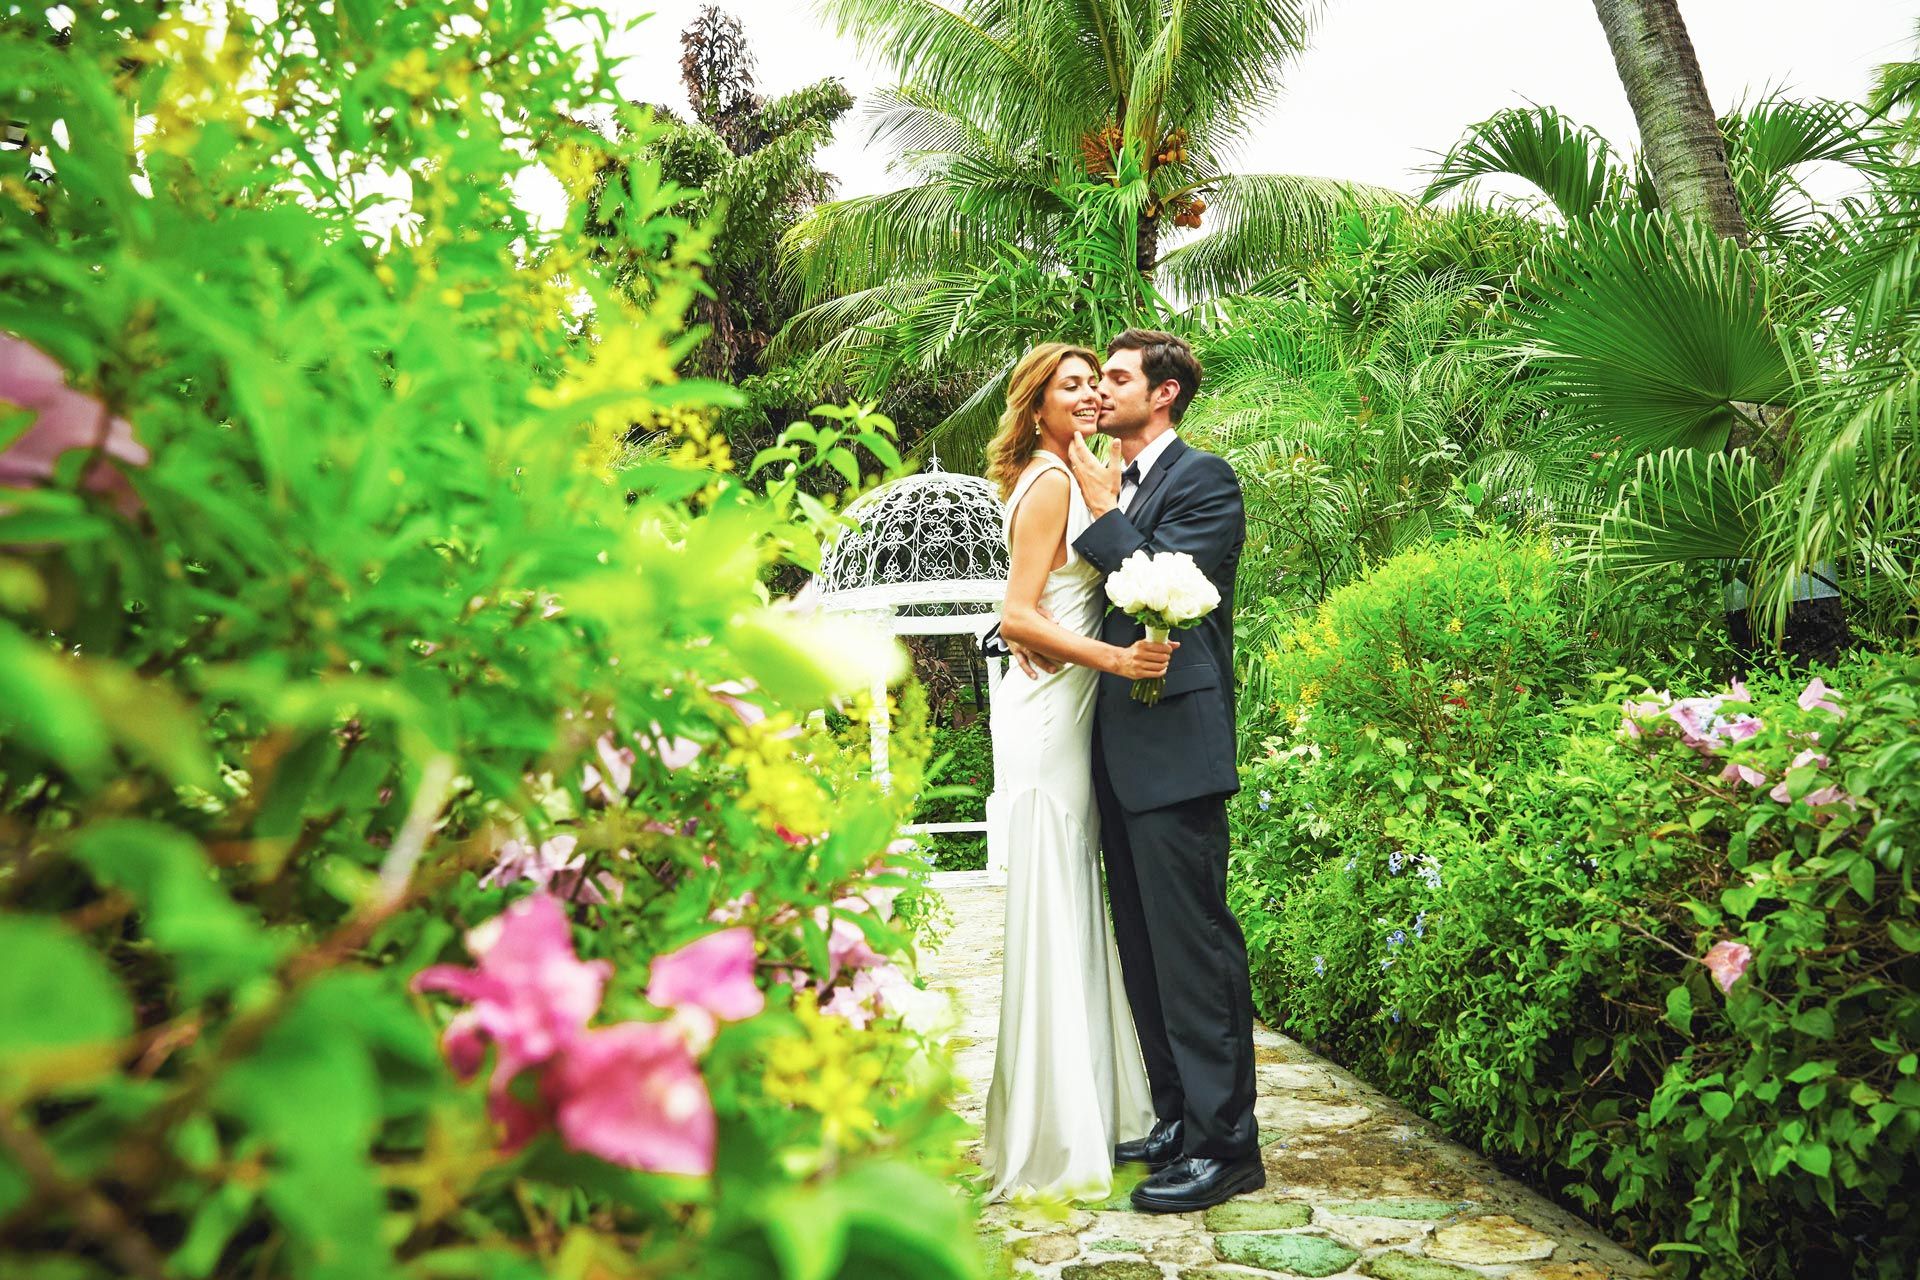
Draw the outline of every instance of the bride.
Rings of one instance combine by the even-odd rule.
[[[1096,676],[1102,670],[1132,679],[1163,674],[1173,646],[1142,641],[1123,649],[1095,639],[1105,604],[1099,572],[1076,554],[1071,543],[1089,524],[1087,508],[1066,464],[1070,441],[1095,433],[1102,404],[1098,359],[1086,349],[1056,342],[1032,349],[1013,370],[998,433],[988,448],[989,473],[1004,498],[1011,567],[1000,636],[1059,662],[1059,670],[1031,677],[1012,665],[996,691],[991,724],[997,790],[988,803],[989,845],[1008,869],[1002,997],[995,1067],[987,1102],[983,1166],[992,1180],[991,1200],[1015,1196],[1102,1200],[1111,1193],[1112,1147],[1145,1134],[1156,1120],[1104,900],[1098,857],[1098,818],[1092,792],[1092,735]]]

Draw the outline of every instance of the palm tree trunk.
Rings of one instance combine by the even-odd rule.
[[[1638,125],[1642,149],[1662,206],[1674,215],[1701,220],[1717,234],[1745,245],[1750,233],[1735,194],[1722,137],[1692,43],[1675,0],[1593,0]]]
[[[1137,218],[1136,264],[1140,274],[1151,281],[1157,269],[1158,255],[1159,220],[1148,216],[1143,212]]]

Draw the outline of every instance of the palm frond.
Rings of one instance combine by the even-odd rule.
[[[1771,96],[1750,107],[1737,108],[1719,123],[1727,144],[1729,166],[1746,220],[1757,235],[1777,239],[1804,231],[1813,223],[1817,202],[1800,181],[1800,170],[1811,163],[1828,162],[1858,165],[1872,161],[1881,152],[1881,140],[1865,129],[1866,117],[1857,106],[1825,100],[1801,101]]]
[[[1675,564],[1693,561],[1742,561],[1752,556],[1758,531],[1767,523],[1773,492],[1764,468],[1744,450],[1669,449],[1640,459],[1612,506],[1591,523],[1570,522],[1570,530],[1580,537],[1573,558],[1599,576],[1625,583]]]
[[[1203,186],[1212,200],[1206,216],[1214,222],[1213,231],[1168,252],[1160,261],[1160,274],[1172,292],[1186,297],[1247,291],[1282,267],[1303,267],[1327,249],[1338,217],[1349,208],[1409,205],[1409,197],[1387,188],[1332,179],[1278,174],[1231,174],[1214,177]]]
[[[1052,99],[1058,80],[1037,56],[1038,47],[1019,38],[1018,27],[990,6],[954,6],[931,0],[818,0],[818,10],[845,36],[870,53],[884,56],[910,76],[916,85],[973,119],[992,119],[1009,113],[1030,112],[1035,103]]]
[[[933,181],[897,190],[818,205],[788,234],[784,247],[785,266],[808,305],[830,295],[868,289],[898,274],[916,274],[990,259],[996,240],[1022,241],[1039,216],[1029,203],[994,193],[963,189],[944,181]]]
[[[1540,247],[1517,278],[1511,346],[1572,420],[1609,426],[1629,455],[1672,448],[1723,448],[1744,404],[1777,404],[1793,384],[1785,351],[1776,331],[1774,279],[1758,254],[1689,224],[1676,224],[1663,216],[1630,214],[1570,226],[1565,235]]]
[[[1620,207],[1626,196],[1627,178],[1605,139],[1589,128],[1572,121],[1551,107],[1532,106],[1504,110],[1470,127],[1458,143],[1431,168],[1432,178],[1421,198],[1426,203],[1484,177],[1503,174],[1518,177],[1538,188],[1569,223]]]

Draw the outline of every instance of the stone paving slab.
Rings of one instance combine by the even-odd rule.
[[[1152,1215],[1132,1212],[1127,1193],[1146,1171],[1134,1166],[1117,1171],[1114,1197],[1099,1206],[991,1204],[981,1224],[1004,1273],[1060,1280],[1271,1280],[1275,1277],[1322,1277],[1333,1280],[1643,1280],[1657,1273],[1645,1262],[1604,1238],[1578,1217],[1501,1174],[1489,1161],[1444,1138],[1426,1121],[1342,1069],[1265,1027],[1256,1027],[1257,1110],[1269,1185],[1204,1214]],[[930,983],[956,993],[962,1022],[953,1042],[965,1088],[957,1109],[979,1132],[992,1071],[1000,986],[1004,886],[977,872],[933,876],[955,923],[937,953],[923,961]]]

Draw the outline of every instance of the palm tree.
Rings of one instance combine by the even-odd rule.
[[[1474,128],[1435,168],[1430,198],[1492,173],[1518,174],[1537,187],[1566,225],[1516,276],[1507,343],[1594,460],[1602,503],[1560,515],[1581,537],[1597,591],[1682,562],[1719,562],[1730,573],[1729,629],[1742,648],[1751,640],[1748,596],[1758,601],[1760,619],[1786,652],[1829,655],[1848,631],[1828,557],[1799,554],[1817,543],[1834,552],[1838,536],[1781,542],[1781,530],[1794,527],[1783,495],[1814,436],[1807,431],[1809,395],[1850,359],[1849,300],[1859,296],[1863,252],[1859,219],[1816,204],[1800,181],[1806,164],[1838,160],[1888,190],[1889,136],[1854,105],[1772,97],[1735,110],[1718,123],[1748,244],[1666,210],[1643,158],[1618,158],[1596,134],[1543,107],[1504,112]]]
[[[1153,288],[1199,293],[1244,286],[1280,265],[1319,253],[1344,201],[1401,197],[1332,180],[1234,172],[1229,157],[1278,90],[1281,71],[1305,46],[1316,0],[1130,4],[1114,0],[1045,0],[1015,5],[996,0],[822,0],[822,11],[867,50],[891,61],[901,83],[877,96],[872,108],[875,141],[898,148],[897,170],[909,180],[899,190],[818,206],[788,240],[790,266],[812,309],[788,335],[789,344],[816,352],[820,369],[873,393],[908,368],[927,378],[963,368],[989,384],[1011,351],[1011,340],[992,341],[991,327],[1018,334],[1006,308],[974,306],[976,298],[1024,281],[1023,297],[1075,295],[1088,278],[1062,244],[1088,232],[1090,210],[1098,209],[1104,243],[1130,249],[1132,275],[1104,278],[1119,293],[1105,302],[1117,318],[1130,306],[1152,307]],[[1208,233],[1174,247],[1178,229]],[[1108,186],[1108,199],[1091,198],[1088,185]],[[944,341],[900,341],[902,331]],[[1054,318],[1047,302],[1030,314]]]
[[[710,291],[696,302],[692,319],[708,334],[689,362],[694,371],[739,382],[764,371],[764,352],[773,335],[799,308],[798,294],[777,269],[780,242],[809,209],[832,194],[833,179],[818,167],[816,152],[831,139],[832,128],[853,102],[840,80],[827,78],[770,101],[756,91],[752,56],[739,20],[712,5],[704,5],[682,33],[682,73],[694,119],[685,122],[661,106],[653,110],[665,126],[647,147],[666,179],[686,190],[679,212],[713,227],[710,266],[703,275]]]
[[[1676,0],[1595,0],[1595,6],[1638,126],[1643,153],[1662,206],[1680,218],[1697,219],[1718,235],[1744,243],[1749,233],[1735,193],[1724,145],[1698,61]]]

